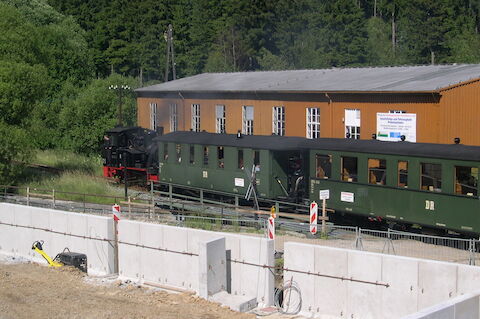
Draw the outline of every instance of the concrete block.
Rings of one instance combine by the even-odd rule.
[[[382,318],[382,308],[379,304],[370,301],[377,300],[381,300],[386,288],[383,286],[378,286],[371,284],[348,281],[347,311],[347,316],[354,318],[362,317],[363,315],[367,315],[372,318]],[[359,280],[373,282],[383,282],[382,273],[382,258],[381,254],[367,253],[365,252],[348,250],[348,277]]]
[[[199,287],[198,291],[200,296],[203,298],[207,298],[221,291],[226,291],[226,261],[225,238],[221,237],[222,238],[213,239],[206,241],[202,241],[198,243],[198,265]]]
[[[346,313],[347,309],[346,299],[347,301],[347,282],[342,280],[316,276],[314,276],[314,297],[315,299],[312,311],[316,315],[328,315],[338,317]],[[314,272],[326,275],[342,277],[348,278],[348,252],[345,250],[319,246],[315,246],[315,251]]]
[[[241,296],[228,294],[227,292],[224,291],[217,293],[210,297],[209,300],[215,302],[222,304],[222,305],[227,306],[234,311],[245,312],[249,311],[253,309],[257,306],[257,302],[255,297]]]
[[[381,306],[382,306],[382,314],[388,318],[397,318],[417,311],[418,277],[418,259],[406,258],[388,255],[384,255],[382,258],[382,277],[384,282],[389,284],[390,286],[383,290]]]
[[[418,270],[419,285],[418,288],[418,309],[429,307],[456,296],[457,272],[457,265],[450,263],[420,260]]]

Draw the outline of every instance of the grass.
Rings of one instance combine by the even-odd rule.
[[[102,178],[102,170],[103,172],[102,160],[99,156],[91,157],[77,154],[62,150],[48,150],[46,151],[37,151],[36,156],[32,159],[32,163],[58,168],[58,172],[40,169],[33,167],[27,167],[19,178],[20,194],[26,194],[26,187],[30,187],[31,190],[36,189],[35,193],[47,193],[51,194],[53,189],[55,190],[55,198],[61,200],[84,201],[92,203],[105,204],[110,204],[114,202],[116,198],[101,197],[108,196],[123,198],[124,192],[123,187],[115,187],[108,181]],[[95,196],[86,196],[83,194],[90,194]],[[39,191],[40,190],[45,190],[45,192]]]
[[[102,176],[102,158],[99,156],[87,156],[73,153],[73,152],[62,150],[43,150],[45,151],[38,150],[35,159],[31,161],[36,164],[39,164],[57,168],[66,171],[77,171],[96,176]]]

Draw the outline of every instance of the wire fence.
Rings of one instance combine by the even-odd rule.
[[[221,206],[214,204],[201,204],[186,200],[155,196],[149,197],[148,193],[135,198],[131,197],[126,201],[119,197],[63,192],[52,190],[31,189],[8,186],[0,186],[0,201],[25,205],[77,212],[105,215],[111,214],[111,205],[119,202],[122,206],[122,214],[124,218],[158,223],[176,226],[202,229],[223,232],[233,232],[249,234],[253,236],[267,236],[267,215],[253,215],[229,206]],[[365,251],[402,256],[437,260],[474,265],[478,264],[480,259],[480,241],[476,239],[467,239],[435,236],[390,230],[385,231],[366,229],[358,227],[327,224],[325,233],[310,234],[310,228],[308,223],[298,222],[283,218],[277,218],[275,222],[276,232],[276,249],[282,251],[284,241],[298,241],[338,248],[355,249]],[[74,195],[81,199],[76,201],[61,199],[64,194]],[[88,200],[92,198],[96,198],[95,203]],[[175,204],[175,209],[170,209],[171,204]],[[101,204],[102,200],[109,204]]]

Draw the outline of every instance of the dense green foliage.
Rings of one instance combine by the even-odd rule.
[[[136,78],[140,73],[145,80],[162,79],[166,61],[164,33],[169,23],[173,25],[177,70],[179,77],[205,72],[213,72],[331,67],[373,65],[430,64],[433,56],[435,63],[480,62],[480,41],[478,33],[480,0],[264,0],[258,1],[236,0],[179,0],[173,1],[143,0],[121,1],[73,0],[47,0],[62,13],[75,17],[84,30],[93,56],[97,75],[106,76],[113,70]]]
[[[133,89],[149,81],[163,81],[166,62],[166,43],[164,34],[169,24],[173,25],[177,78],[204,72],[216,72],[411,64],[480,62],[480,41],[478,31],[480,20],[480,0],[187,0],[133,0],[129,1],[81,0],[0,0],[0,126],[3,155],[0,164],[0,181],[11,180],[16,168],[8,163],[13,157],[23,160],[31,147],[65,149],[79,153],[98,154],[105,129],[115,126],[120,91],[107,90],[109,86],[127,84]],[[135,97],[131,91],[122,95],[125,124],[135,124]]]

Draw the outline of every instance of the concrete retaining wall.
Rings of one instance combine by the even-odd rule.
[[[184,228],[124,220],[119,221],[119,272],[122,277],[141,282],[147,282],[199,292],[199,243],[209,241],[221,237],[225,237],[225,245],[231,259],[239,262],[227,261],[227,286],[231,295],[249,296],[256,297],[260,305],[273,305],[274,281],[273,275],[269,269],[256,266],[238,263],[242,262],[260,265],[274,266],[273,252],[274,253],[273,241],[263,238],[224,233],[219,233],[194,229]]]
[[[113,222],[111,218],[32,207],[4,203],[0,203],[0,250],[3,253],[14,256],[18,256],[42,263],[46,261],[31,248],[34,241],[41,240],[45,242],[43,250],[53,258],[67,247],[72,251],[86,254],[88,259],[88,272],[95,275],[105,275],[113,272],[113,246],[106,241],[100,239],[113,239]],[[5,225],[1,223],[7,223],[15,226]]]
[[[293,272],[285,272],[285,280],[293,279],[301,290],[302,302],[302,314],[322,318],[399,318],[444,301],[448,299],[480,289],[480,267],[425,260],[334,248],[289,242],[285,244],[285,268],[327,275],[388,284],[388,288],[377,285],[323,277]]]
[[[467,294],[451,299],[447,301],[425,309],[414,314],[403,317],[402,319],[476,319],[480,318],[480,290],[472,293]]]

